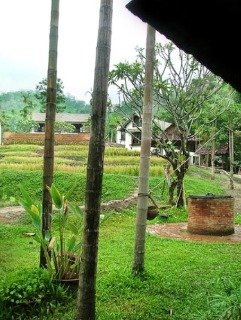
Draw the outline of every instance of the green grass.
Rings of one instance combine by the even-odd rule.
[[[219,318],[207,318],[210,307],[208,299],[214,295],[223,292],[220,279],[224,278],[229,279],[238,287],[241,281],[241,243],[229,244],[195,242],[164,238],[148,235],[146,237],[145,272],[142,277],[135,277],[131,274],[134,246],[135,223],[136,207],[124,210],[120,213],[109,212],[106,219],[101,223],[100,232],[97,283],[97,320],[136,320],[140,319],[163,320],[206,320]],[[6,205],[11,197],[13,203],[17,204],[21,195],[19,186],[21,185],[37,200],[41,200],[42,184],[42,173],[39,168],[40,163],[33,163],[30,171],[25,168],[30,166],[30,159],[41,159],[41,146],[3,146],[0,153],[5,155],[5,159],[11,159],[3,167],[4,157],[0,160],[0,181],[1,199],[0,204]],[[21,270],[38,268],[39,248],[32,238],[23,235],[34,230],[26,216],[17,222],[12,224],[0,224],[1,257],[0,262],[0,288],[6,283],[14,282]],[[115,199],[122,199],[133,193],[137,186],[139,153],[133,153],[123,149],[107,148],[102,201],[104,202]],[[87,158],[87,146],[56,146],[56,162],[59,166],[55,172],[54,182],[64,195],[75,185],[70,195],[69,200],[83,205],[85,188],[85,162]],[[204,169],[191,167],[185,179],[185,195],[213,193],[222,195],[225,191],[223,187],[225,176],[217,176],[216,180],[210,180],[210,172]],[[154,157],[151,166],[150,191],[158,205],[165,204],[167,199],[167,188],[163,176],[163,163]],[[69,320],[74,318],[75,308],[75,297],[69,296],[69,303],[60,307],[53,316],[47,318]],[[187,213],[185,209],[170,208],[165,211],[170,215],[168,222],[187,221]],[[163,223],[160,218],[147,222],[148,224]],[[238,214],[235,222],[240,223],[241,219]],[[81,169],[77,168],[82,161]]]
[[[0,228],[1,255],[0,264],[0,284],[7,278],[9,280],[14,279],[14,275],[20,268],[20,271],[24,265],[27,268],[33,268],[37,266],[38,256],[38,245],[31,238],[24,236],[24,233],[32,231],[32,225],[27,224],[2,225],[1,223]]]
[[[38,170],[34,171],[23,170],[17,171],[6,169],[0,171],[0,205],[2,200],[2,207],[11,198],[13,198],[13,204],[18,204],[18,202],[21,198],[21,192],[20,185],[35,199],[39,201],[41,200],[42,190],[42,172]],[[102,201],[105,202],[116,199],[122,199],[127,197],[135,191],[137,185],[137,181],[135,177],[109,174],[110,175],[104,175],[103,186]],[[85,192],[85,174],[77,173],[55,172],[54,177],[54,182],[61,192],[66,195],[71,189],[71,193],[69,196],[69,200],[79,205],[83,204]]]
[[[145,319],[165,319],[185,320],[199,319],[209,311],[208,297],[221,292],[221,286],[218,280],[222,278],[230,279],[238,286],[241,280],[240,270],[241,258],[241,244],[202,243],[162,238],[149,235],[146,238],[145,274],[140,278],[132,276],[131,271],[133,255],[133,248],[135,225],[135,210],[123,210],[122,214],[113,214],[101,225],[100,232],[99,255],[97,283],[97,320],[119,320],[124,319],[128,320]],[[17,269],[38,267],[38,247],[29,238],[22,236],[23,232],[32,230],[30,225],[12,225],[10,226],[1,226],[0,230],[1,240],[1,252],[6,252],[0,262],[1,279],[9,281],[13,280]],[[70,300],[68,304],[50,319],[74,319],[75,300]]]

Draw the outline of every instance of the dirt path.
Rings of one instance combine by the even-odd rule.
[[[23,215],[25,211],[24,211],[23,207],[19,206],[12,206],[8,207],[0,208],[0,223],[3,223],[10,224],[15,222]],[[137,200],[137,193],[134,193],[134,194],[127,198],[122,200],[113,200],[108,202],[101,205],[101,211],[103,212],[109,210],[113,210],[117,212],[123,210],[121,209],[127,208],[135,204]],[[84,208],[84,206],[83,206],[79,208]]]
[[[8,207],[0,208],[0,223],[12,223],[16,221],[22,214],[23,216],[24,211],[22,207],[20,206],[10,206],[12,207]]]

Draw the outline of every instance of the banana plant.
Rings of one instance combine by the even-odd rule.
[[[33,238],[42,246],[47,263],[47,269],[53,277],[60,280],[78,278],[79,273],[80,261],[79,255],[81,247],[81,243],[79,241],[82,228],[82,213],[79,207],[69,203],[65,196],[60,192],[53,183],[52,186],[47,188],[50,193],[54,207],[52,217],[56,222],[51,233],[48,232],[43,235],[41,230],[42,222],[42,207],[40,203],[36,204],[27,192],[21,187],[22,197],[20,203],[30,217],[35,231]],[[77,222],[70,217],[76,217],[78,218]]]

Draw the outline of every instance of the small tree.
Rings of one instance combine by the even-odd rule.
[[[207,100],[216,92],[219,87],[219,79],[215,77],[204,67],[191,56],[176,48],[170,42],[164,45],[160,43],[156,45],[156,60],[154,72],[153,94],[154,108],[154,114],[153,139],[165,150],[165,154],[162,155],[171,165],[173,172],[170,188],[177,188],[177,201],[176,205],[180,207],[184,205],[183,181],[189,165],[189,154],[187,146],[189,141],[193,138],[193,124],[201,114],[202,107]],[[117,87],[124,101],[132,108],[132,112],[141,115],[141,111],[143,91],[145,56],[142,49],[139,48],[137,58],[135,62],[131,64],[127,62],[118,64],[110,73],[110,83]],[[175,126],[175,134],[178,138],[179,142],[178,146],[173,143],[172,139],[166,135],[159,124],[159,120],[165,120],[162,115],[167,115],[168,120],[173,122]],[[172,203],[172,198],[168,200]]]
[[[47,86],[48,86],[46,77],[45,79],[44,77],[36,86],[35,97],[39,100],[41,104],[41,108],[40,110],[41,112],[45,112],[46,110],[47,96]],[[66,99],[65,95],[63,91],[64,87],[63,82],[60,78],[57,78],[56,87],[56,112],[62,112],[64,111],[66,107],[65,105]]]
[[[230,188],[233,189],[233,173],[236,169],[235,166],[238,160],[237,155],[237,146],[234,138],[237,130],[241,129],[240,123],[241,105],[237,99],[238,95],[233,88],[226,84],[224,84],[217,93],[205,106],[202,113],[202,117],[199,118],[196,124],[196,129],[202,139],[202,143],[206,148],[211,150],[211,154],[212,172],[214,172],[214,165],[216,149],[224,145],[229,145],[229,160],[230,182]],[[227,162],[224,170],[228,170]],[[211,115],[210,110],[214,110]]]

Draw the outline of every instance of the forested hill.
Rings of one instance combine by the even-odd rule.
[[[14,91],[16,92],[12,92],[0,93],[0,111],[12,111],[10,110],[20,111],[25,105],[24,100],[24,96],[28,96],[31,100],[35,109],[33,111],[39,112],[41,107],[40,103],[36,97],[35,96],[35,92],[33,91]],[[77,100],[73,96],[69,95],[65,95],[66,101],[64,104],[65,108],[64,112],[69,113],[76,113],[89,114],[91,110],[91,109],[90,105],[85,103],[85,101]]]

